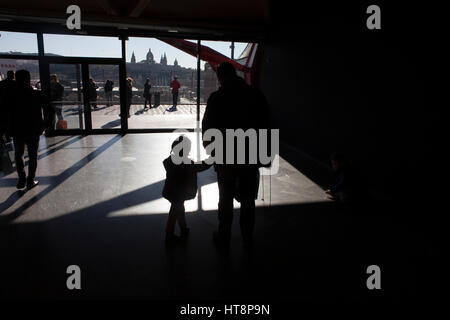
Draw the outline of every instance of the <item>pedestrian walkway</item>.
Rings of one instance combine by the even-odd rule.
[[[196,128],[197,106],[192,104],[177,105],[177,111],[167,111],[173,105],[162,105],[155,107],[145,109],[143,104],[139,105],[137,104],[130,107],[130,117],[128,121],[130,129],[142,129],[153,128],[157,129],[176,128]],[[92,117],[92,125],[93,129],[105,129],[120,128],[121,124],[120,117],[120,104],[109,106],[98,104],[98,109],[91,109]],[[83,113],[79,111],[78,107],[65,105],[63,115],[68,124],[69,129],[80,129],[80,114],[83,119]],[[204,104],[200,106],[200,118],[202,118],[206,107]]]

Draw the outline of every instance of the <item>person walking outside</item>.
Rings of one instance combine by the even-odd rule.
[[[144,110],[148,109],[147,108],[147,103],[149,104],[149,108],[152,108],[151,103],[151,95],[150,91],[151,87],[150,80],[151,79],[147,78],[145,83],[144,86],[144,90],[143,94],[144,100]]]
[[[133,81],[131,77],[128,77],[126,83],[126,89],[127,107],[127,117],[130,118],[130,112],[132,101],[132,85]]]
[[[173,81],[171,82],[170,86],[172,89],[173,102],[173,106],[167,110],[171,112],[176,111],[177,111],[177,105],[179,90],[181,86],[177,79],[177,76],[175,76]]]
[[[112,97],[113,83],[114,85],[113,81],[109,80],[106,80],[104,87],[105,96],[106,100],[106,106],[108,107],[112,106]]]
[[[59,121],[65,120],[63,118],[63,106],[62,102],[64,93],[64,88],[60,83],[56,74],[52,74],[50,77],[50,101],[55,113],[58,120]],[[55,124],[55,119],[53,116],[52,123],[53,129]]]
[[[89,81],[89,85],[88,90],[90,105],[95,109],[97,109],[97,91],[98,87],[94,81],[93,78],[90,78]]]

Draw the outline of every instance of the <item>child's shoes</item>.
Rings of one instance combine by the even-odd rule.
[[[165,241],[166,245],[173,245],[179,242],[180,241],[180,237],[176,235],[172,232],[166,232],[166,234]]]
[[[185,228],[181,228],[180,237],[182,239],[186,239],[188,237],[190,229],[187,227],[183,227]]]

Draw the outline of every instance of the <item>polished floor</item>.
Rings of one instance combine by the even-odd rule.
[[[262,176],[257,203],[257,216],[254,250],[250,253],[243,250],[239,232],[237,202],[230,255],[220,255],[212,244],[211,235],[217,224],[217,184],[213,168],[199,174],[199,192],[197,198],[186,203],[188,223],[192,233],[185,244],[169,250],[164,246],[164,230],[169,204],[161,195],[165,174],[161,161],[168,156],[171,142],[177,135],[173,133],[80,136],[41,138],[38,173],[39,186],[26,192],[16,191],[16,173],[0,176],[0,296],[10,298],[119,298],[174,299],[264,298],[287,299],[323,297],[363,297],[369,294],[365,286],[367,265],[380,264],[389,271],[386,281],[397,279],[389,285],[388,295],[414,295],[417,284],[417,267],[409,258],[425,251],[426,241],[415,227],[384,213],[383,208],[360,210],[341,208],[327,198],[323,188],[302,173],[301,166],[286,161],[281,154],[279,171],[274,176]],[[66,267],[77,264],[82,270],[82,290],[71,291],[66,288]],[[193,142],[192,157],[205,155],[196,147],[196,133],[189,133]]]

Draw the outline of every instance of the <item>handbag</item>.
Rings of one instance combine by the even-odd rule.
[[[67,128],[67,121],[65,120],[58,120],[58,122],[56,124],[56,129],[59,130],[66,130]]]

